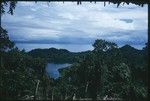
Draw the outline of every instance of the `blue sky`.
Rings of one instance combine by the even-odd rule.
[[[2,25],[6,30],[7,28],[10,39],[18,43],[32,43],[55,44],[67,44],[88,45],[92,45],[95,39],[103,39],[117,43],[120,47],[126,44],[129,44],[137,48],[141,49],[147,41],[148,19],[148,6],[146,5],[142,7],[132,4],[123,6],[122,3],[117,9],[117,5],[111,4],[106,3],[105,8],[103,2],[91,3],[87,2],[83,2],[82,5],[77,5],[76,2],[65,2],[64,4],[61,2],[49,2],[51,3],[43,2],[18,2],[13,16],[8,14],[3,15],[1,19],[2,19]]]

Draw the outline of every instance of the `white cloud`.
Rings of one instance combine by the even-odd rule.
[[[36,4],[33,2],[19,2],[19,5],[22,6],[34,6]]]

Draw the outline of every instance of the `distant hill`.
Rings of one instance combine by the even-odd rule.
[[[126,45],[120,48],[122,55],[123,53],[123,58],[125,58],[128,63],[132,61],[132,64],[131,65],[135,63],[137,64],[141,64],[141,62],[144,63],[141,61],[146,60],[142,58],[144,58],[144,54],[145,54],[144,50],[140,50],[136,49],[135,48],[130,46],[131,45]]]
[[[86,55],[86,54],[90,52],[91,51],[79,52],[71,52],[65,49],[58,49],[54,48],[50,48],[48,49],[35,49],[28,52],[28,54],[32,56],[33,57],[38,57],[47,59],[48,62],[59,63],[72,63],[77,61],[77,58],[81,58]]]
[[[35,49],[28,52],[28,54],[32,56],[33,57],[38,57],[47,59],[48,62],[57,63],[73,63],[77,61],[78,59],[76,58],[82,58],[87,54],[93,51],[76,52],[71,52],[65,49],[58,49],[54,48],[50,48],[48,49]],[[134,49],[136,48],[129,46],[131,45],[126,45],[122,47],[117,49],[117,51],[121,52],[121,53],[123,57],[125,62],[130,63],[128,62],[132,61],[132,63],[140,63],[140,61],[143,61],[144,51],[142,50]],[[111,55],[111,52],[114,52],[112,51],[109,52],[107,53]]]

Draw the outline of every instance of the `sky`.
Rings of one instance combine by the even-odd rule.
[[[93,49],[92,45],[96,39],[103,39],[109,41],[114,42],[118,44],[118,46],[122,46],[128,44],[136,48],[141,49],[143,48],[148,39],[148,6],[146,5],[143,7],[132,4],[126,5],[121,4],[117,9],[117,4],[108,4],[107,2],[105,8],[103,2],[92,3],[86,2],[82,2],[82,5],[79,5],[75,2],[64,2],[66,3],[58,2],[49,2],[51,3],[43,2],[18,2],[15,10],[14,15],[7,14],[7,13],[2,16],[1,21],[1,25],[6,29],[11,40],[17,43],[18,47],[22,49],[24,48],[28,51],[35,48],[51,48],[49,47],[62,48],[67,49],[71,51],[82,51],[89,50]],[[28,47],[30,43],[30,48]]]

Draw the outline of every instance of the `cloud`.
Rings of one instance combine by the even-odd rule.
[[[127,23],[132,23],[134,21],[131,19],[120,19],[120,21],[123,21]]]
[[[116,42],[120,45],[126,44],[127,43],[133,45],[144,45],[147,40],[148,18],[148,6],[141,7],[133,4],[123,6],[122,3],[117,9],[117,5],[105,3],[107,4],[104,8],[104,3],[100,2],[94,3],[83,2],[82,5],[78,5],[74,2],[65,2],[64,4],[60,2],[52,2],[48,4],[45,2],[18,2],[15,12],[13,16],[6,14],[2,16],[2,26],[7,29],[11,40],[18,42],[28,42],[35,43],[39,42],[44,43],[48,43],[81,44],[92,44],[96,38],[100,38]]]

